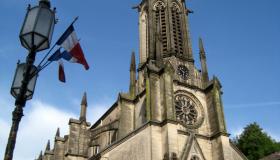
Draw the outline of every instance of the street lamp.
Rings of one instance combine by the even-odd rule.
[[[11,94],[16,98],[15,105],[15,109],[13,112],[12,124],[7,145],[6,148],[4,160],[13,160],[13,151],[14,151],[19,124],[23,115],[23,108],[25,105],[27,100],[31,100],[34,92],[36,81],[38,75],[38,71],[37,67],[33,65],[35,61],[36,53],[49,48],[51,41],[55,23],[55,10],[51,10],[51,5],[49,0],[40,0],[38,6],[32,7],[28,7],[26,16],[19,36],[22,46],[28,50],[29,52],[25,63],[18,63],[14,79],[11,89]]]
[[[27,65],[24,63],[19,64],[18,62],[16,72],[14,78],[11,89],[11,95],[15,98],[17,98],[20,93],[22,82],[24,78],[24,73],[25,75]],[[38,74],[37,74],[30,78],[26,91],[25,96],[26,100],[30,100],[32,99],[35,88],[37,77]],[[38,68],[33,65],[31,68],[30,74],[36,73]]]
[[[29,6],[20,34],[20,39],[22,46],[31,51],[35,52],[47,49],[50,47],[50,44],[52,37],[55,21],[55,15],[54,11],[50,10],[50,4],[49,0],[40,0],[39,5],[32,8]]]

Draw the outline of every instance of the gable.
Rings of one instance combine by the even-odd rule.
[[[187,139],[186,144],[183,151],[180,159],[183,160],[206,160],[204,156],[200,146],[194,134],[191,134],[189,138]]]

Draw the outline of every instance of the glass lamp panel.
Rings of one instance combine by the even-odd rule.
[[[49,9],[45,8],[40,8],[40,11],[38,15],[38,20],[36,25],[35,32],[47,38],[48,38],[52,20],[52,13]]]
[[[22,84],[23,78],[24,80],[24,75],[26,71],[26,64],[24,63],[20,64],[17,67],[14,79],[11,89],[11,93],[13,97],[17,98],[18,94],[19,96],[21,86]],[[25,93],[26,100],[31,100],[34,92],[35,87],[37,78],[38,75],[34,75],[30,80],[28,85],[26,95]],[[30,73],[32,73],[32,74],[36,72],[37,68],[33,65],[31,70]]]
[[[40,49],[41,46],[39,45],[43,44],[44,41],[47,41],[47,39],[41,35],[39,35],[35,33],[34,36],[34,45],[38,46]],[[38,48],[37,50],[39,50]]]
[[[39,48],[36,50],[39,51],[49,48],[49,44],[48,41],[45,41],[45,42],[41,44]]]
[[[51,43],[53,34],[55,23],[55,15],[53,15],[53,19],[51,25],[49,34],[48,38],[49,36],[49,46]]]
[[[22,45],[26,48],[28,49],[32,47],[33,44],[32,39],[32,33],[28,33],[30,34],[27,34],[23,36],[22,37],[21,42],[22,40]]]
[[[34,45],[38,46],[38,50],[43,50],[49,48],[49,44],[50,38],[52,35],[50,33],[53,27],[54,18],[54,14],[51,10],[47,8],[41,7],[38,16],[38,20],[36,25],[35,32],[36,34],[42,36],[33,42],[36,44]],[[42,37],[43,39],[43,40],[41,39]],[[41,43],[44,42],[43,44]],[[45,42],[46,41],[48,42]]]
[[[37,7],[33,7],[35,8],[31,8],[28,12],[26,16],[25,22],[24,23],[22,29],[21,35],[32,32],[34,28],[34,26],[36,22],[37,15],[39,11],[39,8]]]
[[[13,83],[11,89],[11,94],[16,98],[20,91],[20,87],[23,79],[23,70],[24,72],[23,68],[24,70],[23,66],[24,68],[23,64],[18,64],[20,65],[17,65],[16,73],[15,74]]]

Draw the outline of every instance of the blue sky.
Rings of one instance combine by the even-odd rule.
[[[52,5],[57,8],[57,15],[59,22],[56,26],[52,42],[56,41],[76,16],[80,17],[75,26],[90,67],[90,71],[85,71],[83,65],[64,63],[67,83],[63,84],[59,82],[57,76],[58,65],[54,63],[40,74],[38,80],[34,97],[32,101],[28,102],[25,108],[25,116],[22,121],[19,132],[19,137],[15,155],[16,160],[34,158],[36,153],[43,149],[47,139],[52,139],[57,127],[62,127],[63,133],[67,133],[67,121],[69,117],[77,117],[80,109],[79,105],[83,92],[87,90],[88,96],[89,110],[88,114],[91,122],[97,119],[116,99],[118,92],[128,91],[129,77],[129,63],[131,51],[135,50],[138,54],[138,13],[130,8],[141,0],[100,1],[85,0],[81,1],[67,0],[52,0]],[[195,56],[198,61],[198,39],[200,35],[204,40],[208,61],[208,65],[211,76],[215,75],[219,77],[222,84],[224,93],[223,98],[228,131],[234,135],[240,133],[246,125],[256,121],[275,139],[280,140],[280,128],[278,123],[280,119],[280,86],[279,82],[280,74],[280,65],[279,61],[280,41],[279,0],[217,0],[213,1],[207,0],[189,0],[187,6],[195,12],[189,16],[191,36]],[[27,51],[20,45],[18,36],[26,10],[27,4],[37,4],[35,0],[20,1],[16,0],[1,0],[0,5],[0,57],[1,61],[0,68],[0,156],[2,157],[6,143],[7,132],[11,121],[11,113],[13,109],[14,99],[10,96],[9,92],[16,65],[18,59],[24,61]],[[46,52],[38,52],[37,63]],[[30,144],[28,140],[34,141],[34,145]]]

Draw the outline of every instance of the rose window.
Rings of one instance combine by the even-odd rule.
[[[196,104],[188,97],[180,94],[175,97],[175,105],[177,121],[178,120],[182,122],[187,125],[194,125],[197,121],[198,117],[198,113]]]

